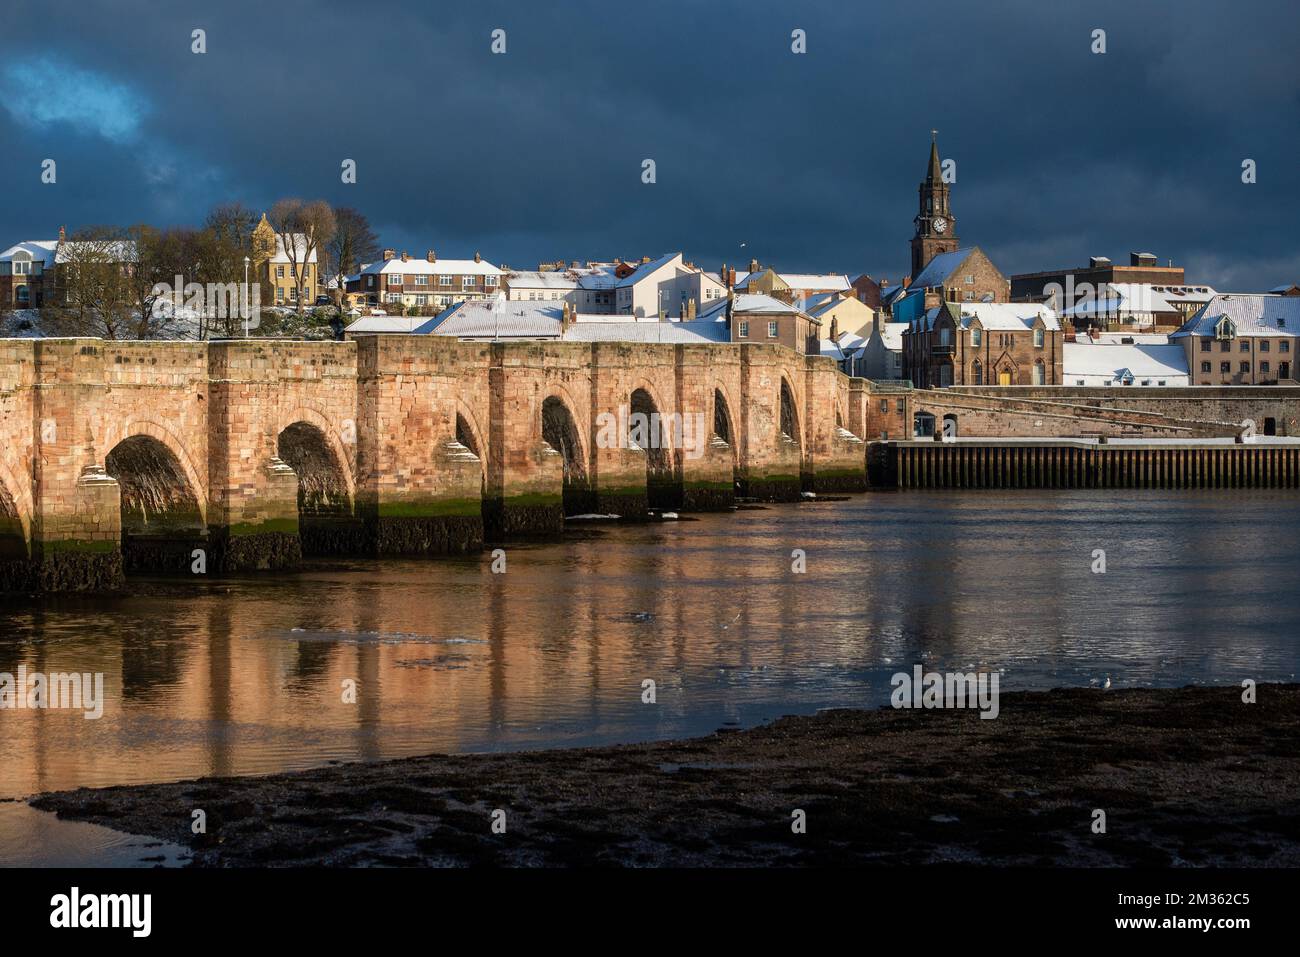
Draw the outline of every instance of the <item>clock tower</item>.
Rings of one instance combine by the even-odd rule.
[[[950,185],[943,181],[941,166],[937,144],[937,131],[932,131],[932,144],[926,177],[919,185],[919,206],[918,213],[914,220],[915,232],[911,242],[911,275],[914,279],[937,254],[958,250],[960,244],[956,235],[954,219],[949,206]]]

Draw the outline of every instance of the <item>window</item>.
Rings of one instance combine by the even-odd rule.
[[[13,270],[13,274],[18,275],[30,275],[32,265],[31,261],[21,260],[14,260],[12,264]]]
[[[949,346],[951,343],[951,330],[945,326],[939,330],[939,342],[940,346]]]
[[[1244,374],[1249,373],[1250,371],[1250,363],[1247,361],[1242,361],[1239,367],[1239,371]]]
[[[388,275],[388,286],[401,286],[403,282],[402,275],[395,273]]]
[[[415,295],[415,304],[418,306],[423,306],[427,305],[428,299],[428,295]]]
[[[973,274],[967,274],[964,279],[964,283],[967,285],[974,285],[975,281],[975,278]]]
[[[973,295],[974,295],[972,291],[966,290],[964,296],[964,301],[973,301]]]
[[[1279,342],[1279,352],[1284,353],[1289,353],[1290,349],[1290,344],[1288,340],[1283,340]]]
[[[982,330],[977,327],[971,329],[971,345],[977,347],[982,344]]]
[[[881,414],[888,414],[888,400],[881,400]]]
[[[462,277],[462,290],[470,290],[475,284],[474,277],[470,275],[466,275]]]
[[[1205,352],[1207,351],[1211,351],[1212,347],[1212,342],[1208,339],[1201,339],[1201,351]]]
[[[441,287],[448,288],[452,286],[453,277],[449,274],[444,274],[439,276],[439,286]]]
[[[1239,351],[1243,353],[1250,353],[1250,343],[1248,339],[1243,339],[1240,343],[1240,347]]]
[[[1084,386],[1085,384],[1085,380],[1081,379],[1077,379],[1079,380],[1076,380],[1076,385],[1080,386]]]
[[[485,287],[490,289],[496,287],[497,283],[497,277],[492,275],[486,275],[484,281]]]
[[[1230,351],[1231,345],[1230,341],[1225,340],[1220,343],[1220,350],[1222,353],[1226,353]]]
[[[414,278],[414,284],[417,286],[428,286],[428,275],[416,275]]]
[[[747,338],[749,334],[749,323],[745,320],[739,321],[739,330],[738,334],[740,338]]]
[[[1271,344],[1269,340],[1261,340],[1259,343],[1259,352],[1269,352]]]
[[[1260,364],[1260,373],[1263,375],[1267,375],[1270,371],[1270,363],[1267,361],[1262,361]]]
[[[982,365],[979,360],[975,360],[972,365],[972,381],[974,385],[983,385],[983,374]]]
[[[276,277],[279,278],[285,278],[285,267],[282,265],[277,266]]]
[[[776,338],[778,335],[778,321],[768,321],[767,333],[769,338]]]
[[[1201,362],[1201,372],[1207,374],[1211,372],[1211,363],[1207,361]]]
[[[1043,329],[1039,328],[1034,330],[1034,346],[1037,348],[1041,348],[1044,346],[1045,334]]]
[[[1034,362],[1033,373],[1033,385],[1043,385],[1045,382],[1045,368],[1041,359]]]
[[[1225,361],[1220,363],[1220,372],[1223,374],[1230,374],[1230,363]]]

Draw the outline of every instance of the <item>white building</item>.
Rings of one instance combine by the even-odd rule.
[[[1186,386],[1191,384],[1185,351],[1180,344],[1169,344],[1168,337],[1157,335],[1122,336],[1111,334],[1092,338],[1081,334],[1076,341],[1065,341],[1062,351],[1063,383],[1068,386],[1099,387],[1165,387]]]

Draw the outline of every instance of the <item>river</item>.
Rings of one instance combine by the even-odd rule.
[[[874,494],[636,526],[577,526],[564,542],[507,546],[504,573],[494,573],[489,553],[465,559],[312,561],[301,572],[232,579],[132,579],[128,593],[112,597],[0,598],[0,672],[103,672],[104,717],[89,721],[76,711],[0,710],[0,799],[66,788],[270,772],[423,753],[541,748],[688,736],[823,708],[876,706],[888,701],[891,675],[921,661],[934,670],[1000,669],[1002,690],[1097,684],[1109,677],[1115,687],[1294,680],[1300,655],[1300,516],[1294,492],[1013,491]],[[0,841],[20,839],[23,824],[10,824]],[[791,571],[796,548],[805,554],[805,572]],[[655,704],[643,703],[645,681],[654,681]],[[1097,548],[1105,551],[1106,571],[1095,574]],[[356,682],[356,703],[344,701],[348,681]]]

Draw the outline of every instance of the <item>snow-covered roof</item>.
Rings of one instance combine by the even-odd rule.
[[[1270,337],[1295,336],[1300,330],[1300,297],[1290,297],[1250,294],[1218,294],[1170,337],[1171,339],[1189,336],[1213,336],[1220,320],[1226,316],[1234,323],[1236,336],[1253,337]]]
[[[852,287],[846,275],[839,274],[808,274],[778,273],[779,277],[792,289],[799,290],[810,290],[842,292]]]
[[[292,235],[297,262],[317,263],[317,251],[314,247],[309,255],[304,255],[308,243],[306,234],[296,233]],[[276,232],[276,248],[271,263],[291,263],[282,235]]]
[[[1063,378],[1067,381],[1073,377],[1103,377],[1120,379],[1126,371],[1135,377],[1186,377],[1189,373],[1185,350],[1178,344],[1151,345],[1147,344],[1086,344],[1082,342],[1067,342],[1062,345]]]
[[[911,282],[907,289],[920,289],[943,286],[945,281],[953,272],[957,270],[972,253],[975,247],[970,249],[956,250],[936,255]]]
[[[989,331],[1024,331],[1033,327],[1037,318],[1041,316],[1047,331],[1058,331],[1061,325],[1054,312],[1047,305],[1034,303],[946,303],[960,308],[960,326],[967,329],[977,317],[982,328]],[[943,305],[929,309],[923,318],[925,330],[932,329]]]
[[[138,261],[136,242],[129,240],[115,240],[107,241],[89,240],[83,241],[71,240],[57,243],[55,263],[64,263],[73,261],[74,257],[81,254],[97,254],[102,252],[110,262],[129,263]]]
[[[906,322],[889,322],[881,324],[881,335],[887,349],[898,352],[903,346],[903,334],[910,324]]]
[[[1142,283],[1113,283],[1102,286],[1101,295],[1076,304],[1065,310],[1061,315],[1069,317],[1107,316],[1159,313],[1172,313],[1178,311],[1173,300],[1198,301],[1190,297],[1197,294],[1178,294],[1158,290],[1183,287],[1159,287]],[[1201,301],[1207,301],[1212,296],[1207,293]]]
[[[413,330],[413,334],[431,334],[457,336],[464,338],[559,338],[563,308],[561,304],[523,301],[507,301],[499,298],[484,300],[470,300],[454,305],[435,317],[426,320]]]
[[[614,283],[617,287],[621,288],[634,285],[682,255],[680,252],[665,254],[657,259],[639,265],[635,271]]]
[[[726,326],[715,321],[698,319],[694,321],[610,322],[575,322],[563,334],[564,341],[609,342],[689,343],[730,341]]]
[[[551,290],[572,290],[577,288],[579,284],[579,277],[576,271],[513,271],[506,274],[506,281],[512,288],[531,288]]]
[[[0,254],[0,261],[12,261],[16,253],[25,253],[27,257],[34,261],[41,260],[46,268],[53,265],[58,244],[58,240],[37,240],[35,241],[24,241],[10,247]]]
[[[362,316],[346,326],[345,333],[411,333],[420,325],[427,321],[427,317],[394,316]]]
[[[473,275],[498,276],[502,273],[498,267],[486,261],[443,259],[431,262],[424,258],[411,258],[404,262],[399,256],[369,264],[361,270],[361,274],[445,275]]]

